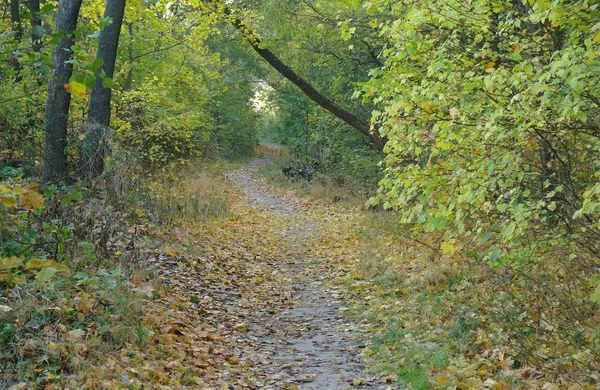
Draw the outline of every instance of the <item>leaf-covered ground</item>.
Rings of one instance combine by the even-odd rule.
[[[159,264],[161,277],[170,288],[169,296],[160,299],[164,305],[176,310],[161,327],[167,347],[178,350],[183,364],[192,364],[195,377],[189,379],[206,388],[315,388],[324,389],[389,387],[378,382],[386,379],[368,376],[364,373],[360,356],[364,346],[357,336],[356,327],[340,314],[339,308],[344,300],[339,284],[347,272],[349,264],[330,257],[352,237],[336,229],[350,217],[285,193],[276,194],[266,189],[267,184],[256,175],[256,169],[270,161],[257,159],[240,169],[227,174],[227,179],[240,191],[230,191],[232,218],[219,222],[181,224],[169,232],[169,243],[181,251],[166,250],[174,256],[170,258],[159,255],[149,261]],[[201,251],[194,260],[185,254],[189,248]]]
[[[51,297],[48,290],[36,297],[15,299],[11,307],[39,305],[33,314],[14,323],[32,335],[15,351],[28,373],[0,385],[15,390],[29,388],[59,389],[99,388],[308,389],[398,389],[405,385],[415,389],[596,389],[597,363],[586,350],[559,364],[547,360],[547,366],[531,364],[511,341],[501,322],[483,314],[495,295],[488,270],[455,257],[444,257],[436,249],[435,236],[409,239],[403,229],[398,227],[393,213],[368,212],[343,201],[342,193],[321,183],[286,183],[268,156],[235,168],[232,164],[212,167],[214,172],[206,174],[206,166],[189,169],[153,182],[151,202],[136,211],[139,223],[128,228],[140,257],[127,267],[135,271],[126,273],[110,268],[75,275],[76,282],[67,293]],[[535,347],[539,355],[558,348],[540,341]],[[572,380],[582,370],[587,373],[587,381]],[[46,316],[54,321],[42,326],[35,325]],[[11,295],[27,295],[16,288]],[[266,181],[259,173],[277,179]]]

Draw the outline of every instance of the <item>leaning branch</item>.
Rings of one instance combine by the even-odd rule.
[[[284,77],[297,86],[305,95],[325,109],[359,131],[371,140],[371,141],[378,150],[382,151],[387,139],[381,137],[376,128],[371,131],[370,124],[353,113],[329,99],[319,92],[308,82],[296,73],[288,66],[279,59],[275,54],[265,47],[258,35],[250,28],[246,24],[243,20],[235,16],[230,8],[225,7],[224,12],[227,16],[231,24],[237,29],[256,52],[272,66]]]

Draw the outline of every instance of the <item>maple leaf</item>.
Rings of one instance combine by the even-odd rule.
[[[7,207],[16,207],[17,204],[16,199],[14,195],[10,193],[4,193],[0,192],[0,203]]]

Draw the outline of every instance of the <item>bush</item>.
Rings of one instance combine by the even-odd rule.
[[[160,167],[173,163],[181,162],[201,154],[201,148],[208,140],[209,119],[199,110],[180,113],[164,112],[153,100],[153,96],[145,93],[135,91],[126,94],[119,102],[118,111],[119,122],[116,132],[116,140],[119,147],[129,152],[147,168]]]

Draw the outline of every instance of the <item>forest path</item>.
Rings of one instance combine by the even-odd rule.
[[[316,213],[311,204],[292,197],[285,198],[272,192],[270,186],[256,174],[259,168],[273,162],[268,158],[256,158],[239,170],[227,174],[227,178],[244,193],[252,208],[260,211],[263,226],[273,226],[271,239],[286,253],[284,261],[277,261],[264,265],[273,268],[291,291],[289,308],[275,313],[271,317],[259,319],[252,324],[252,330],[260,339],[263,352],[265,356],[264,373],[269,379],[262,388],[282,388],[296,386],[307,389],[381,388],[365,375],[359,354],[363,347],[353,325],[338,311],[344,300],[333,280],[341,276],[341,269],[313,250],[320,247],[320,241],[335,240],[336,232],[330,229],[330,218],[333,214],[323,217],[322,212]]]
[[[360,324],[353,323],[342,314],[350,297],[345,295],[342,284],[359,259],[359,238],[357,232],[364,222],[364,213],[343,206],[326,204],[275,184],[270,184],[256,172],[273,161],[268,156],[255,159],[237,169],[226,168],[225,175],[215,179],[221,183],[212,190],[229,201],[228,217],[198,223],[191,218],[169,227],[165,234],[168,245],[175,249],[165,251],[149,260],[159,266],[161,279],[168,287],[168,292],[161,296],[159,310],[169,312],[155,314],[161,321],[154,327],[170,357],[169,366],[177,366],[182,373],[179,381],[193,383],[204,389],[395,389],[381,382],[389,379],[367,375],[361,358],[369,348],[361,338]],[[194,193],[195,183],[202,180],[202,172],[190,174],[183,185],[192,197],[204,196]],[[314,185],[303,182],[297,187]]]

